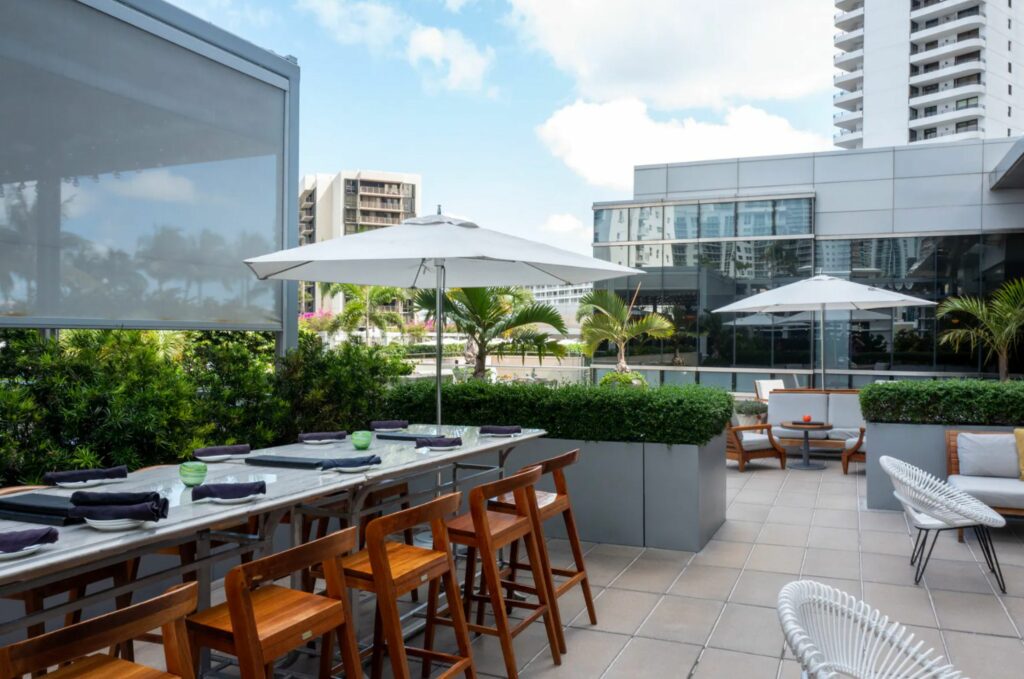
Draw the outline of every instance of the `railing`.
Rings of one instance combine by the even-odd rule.
[[[404,197],[411,197],[411,194],[398,188],[384,188],[360,186],[359,193],[365,195],[389,196]]]
[[[386,201],[369,199],[371,200],[361,200],[359,204],[359,208],[370,209],[381,209],[402,211],[403,210],[401,201]]]
[[[859,108],[854,111],[844,111],[833,115],[833,121],[839,121],[840,119],[853,118],[863,114],[863,108]]]
[[[393,218],[370,216],[362,216],[358,219],[358,223],[365,224],[394,225],[400,224],[401,220],[397,218]]]
[[[855,98],[855,97],[863,95],[863,89],[856,89],[858,90],[846,91],[837,93],[833,95],[833,100],[835,101],[845,97]]]

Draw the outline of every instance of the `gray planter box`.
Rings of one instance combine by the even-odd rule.
[[[724,436],[720,436],[703,446],[578,441],[546,438],[525,442],[514,450],[508,464],[509,471],[578,448],[582,451],[580,462],[566,471],[576,520],[582,539],[588,541],[692,551],[699,551],[725,521],[726,497]],[[564,537],[564,525],[557,520],[545,527],[550,536]]]
[[[865,435],[866,447],[867,506],[871,509],[901,510],[901,506],[892,494],[893,486],[877,460],[885,455],[906,461],[942,479],[946,478],[947,468],[945,434],[946,430],[992,431],[1012,431],[1012,427],[956,425],[896,424],[867,422]]]

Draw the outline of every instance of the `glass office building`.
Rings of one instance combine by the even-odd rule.
[[[936,301],[955,295],[988,295],[1006,280],[1024,275],[1024,205],[1016,203],[1022,191],[1010,186],[994,197],[984,165],[951,181],[941,176],[909,176],[913,189],[903,185],[892,159],[903,149],[873,150],[764,159],[720,161],[737,169],[745,162],[759,164],[753,187],[742,186],[744,172],[723,173],[722,186],[688,189],[686,170],[697,185],[716,175],[715,163],[637,168],[637,181],[656,190],[629,201],[594,205],[594,256],[644,270],[646,274],[602,283],[629,300],[636,294],[636,312],[658,311],[671,319],[676,331],[671,339],[640,342],[630,348],[630,363],[654,382],[711,384],[741,391],[753,391],[753,379],[782,376],[789,384],[814,384],[813,370],[820,367],[818,324],[811,313],[737,315],[710,312],[749,295],[823,273]],[[936,318],[934,307],[912,307],[904,309],[827,313],[825,355],[830,387],[858,387],[876,380],[982,375],[995,371],[987,357],[967,350],[955,351],[938,339],[952,321]],[[947,217],[935,216],[935,228],[927,229],[927,218],[937,210],[955,213],[965,208],[1003,228],[988,229],[969,222],[957,230]],[[841,165],[865,166],[865,153],[869,163],[889,158],[887,177],[861,179]],[[784,167],[794,159],[809,167],[809,175],[795,177],[780,169],[778,190],[772,190],[772,162]],[[972,156],[968,148],[929,148],[930,157],[915,159],[934,163],[937,155]],[[978,187],[958,195],[949,186],[960,182]],[[930,200],[934,205],[900,209],[893,205]],[[999,204],[999,210],[985,210],[985,204]],[[673,171],[683,176],[671,186]],[[660,177],[640,177],[654,170]],[[598,356],[595,365],[612,359]]]

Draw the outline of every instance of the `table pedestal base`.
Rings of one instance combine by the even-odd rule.
[[[810,462],[810,447],[809,432],[804,430],[804,439],[802,449],[802,457],[801,461],[794,463],[788,465],[790,469],[803,470],[822,470],[826,468],[825,463]]]

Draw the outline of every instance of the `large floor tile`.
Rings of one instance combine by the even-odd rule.
[[[864,598],[868,603],[893,619],[908,625],[916,625],[926,627],[938,627],[928,592],[924,587],[908,587],[878,583],[864,582]]]
[[[712,540],[711,539],[700,552],[695,555],[691,562],[696,565],[715,566],[720,566],[732,568],[739,568],[743,567],[752,548],[752,544]]]
[[[802,573],[805,576],[810,577],[819,576],[849,579],[860,579],[860,563],[858,554],[846,551],[809,548],[806,552]]]
[[[779,660],[763,656],[718,649],[708,648],[698,662],[692,677],[703,679],[723,679],[729,677],[748,679],[776,679],[779,667]]]
[[[1017,637],[1018,633],[999,600],[994,594],[983,594],[936,590],[931,593],[941,629]]]
[[[747,562],[747,568],[767,572],[786,573],[796,575],[800,573],[804,555],[804,549],[800,547],[792,547],[762,544],[755,544]]]
[[[623,573],[610,584],[612,588],[636,590],[648,592],[665,593],[678,577],[687,563],[693,555],[687,552],[672,552],[673,557],[660,554],[654,555],[650,549],[628,567]]]
[[[896,556],[905,556],[909,559],[913,546],[913,542],[909,535],[885,531],[862,530],[860,533],[862,550],[868,553],[886,554]]]
[[[788,546],[804,547],[807,542],[809,527],[805,526],[788,524],[765,523],[755,542],[765,544]]]
[[[700,644],[705,643],[723,607],[723,603],[704,599],[670,596],[665,596],[659,603],[637,633],[641,636],[670,641]]]
[[[643,677],[665,677],[686,676],[696,661],[702,649],[699,645],[683,644],[641,637],[635,637],[629,641],[602,679],[637,679]]]
[[[728,603],[708,643],[710,647],[768,656],[778,659],[781,655],[784,640],[776,609],[736,603]]]
[[[691,564],[683,572],[669,591],[671,595],[695,597],[723,601],[727,599],[741,573],[739,569],[728,568],[716,566],[704,566]]]
[[[818,526],[841,528],[857,529],[859,526],[859,517],[856,511],[817,508],[813,513],[811,525]]]
[[[903,512],[888,511],[865,511],[860,513],[860,527],[866,530],[887,531],[891,532],[904,533],[908,533],[908,528],[905,516]]]
[[[989,594],[992,590],[991,585],[985,575],[987,569],[983,563],[960,561],[954,561],[932,558],[928,563],[924,578],[925,582],[930,590],[948,590],[962,592],[971,592]]]
[[[763,524],[759,522],[744,521],[728,519],[714,535],[712,539],[721,541],[744,542],[750,543],[754,542],[761,530]]]
[[[949,651],[949,658],[952,664],[966,676],[988,679],[1020,679],[1024,665],[1024,645],[1020,640],[1003,637],[981,635],[951,631],[942,633]]]
[[[785,487],[773,504],[777,506],[781,506],[803,508],[813,508],[818,494],[814,491],[796,491]]]
[[[808,536],[807,546],[817,548],[843,550],[855,552],[859,550],[859,534],[857,530],[846,528],[812,526]]]
[[[592,626],[587,615],[583,613],[571,624],[575,627],[581,627],[620,634],[633,635],[658,603],[659,595],[651,593],[607,588],[594,600],[598,621],[597,626]]]
[[[899,556],[871,553],[861,553],[862,576],[865,581],[910,586],[914,584],[915,567],[909,564],[909,554]]]
[[[788,583],[798,579],[798,577],[791,574],[762,572],[748,569],[741,574],[729,601],[737,603],[775,608],[779,591]]]
[[[813,509],[794,507],[775,506],[771,508],[767,516],[767,521],[771,523],[776,523],[806,526],[810,525]]]
[[[734,501],[727,507],[726,518],[732,520],[738,520],[760,522],[764,522],[771,510],[771,505],[751,504],[743,503]]]
[[[629,640],[628,636],[608,633],[590,629],[570,629],[565,634],[567,648],[571,650],[563,657],[561,666],[554,665],[549,654],[542,653],[529,663],[520,676],[525,677],[577,679],[584,677],[600,677],[611,664]]]

